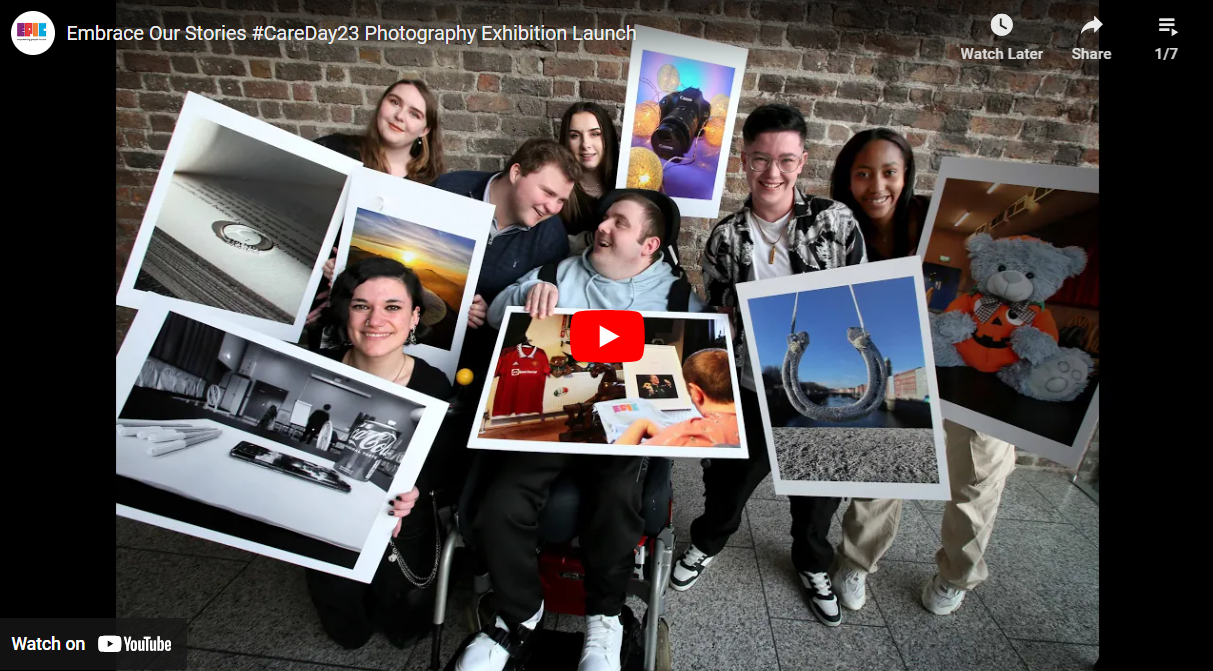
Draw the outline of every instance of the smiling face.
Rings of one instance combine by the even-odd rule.
[[[880,224],[892,220],[898,201],[905,186],[905,163],[900,148],[895,144],[886,140],[877,139],[870,142],[859,152],[851,169],[851,190],[853,197],[870,219]]]
[[[792,208],[795,184],[804,160],[807,156],[800,136],[796,131],[762,132],[752,142],[747,143],[742,153],[742,160],[755,210],[777,217],[781,216]],[[781,166],[792,171],[787,173],[780,171]]]
[[[355,349],[364,356],[374,358],[402,350],[410,332],[417,326],[420,318],[420,309],[414,307],[404,284],[398,280],[387,276],[366,280],[354,290],[349,309],[347,331]]]
[[[568,199],[574,185],[555,164],[548,164],[525,176],[521,174],[521,167],[515,163],[509,170],[509,177],[514,189],[513,197],[516,222],[531,228],[543,220],[559,213]]]
[[[380,104],[377,115],[377,129],[384,147],[397,149],[409,147],[417,138],[428,133],[429,129],[426,124],[426,116],[427,108],[425,100],[419,90],[411,84],[399,84],[391,89],[385,96]]]
[[[660,245],[660,238],[654,237],[642,238],[647,221],[644,209],[639,203],[629,200],[618,200],[608,209],[604,221],[599,225],[595,234],[595,243],[590,254],[590,258],[597,272],[609,278],[618,280],[637,275],[650,265],[652,255]]]
[[[578,112],[570,118],[568,135],[565,139],[566,145],[586,171],[595,171],[601,165],[603,148],[603,131],[597,117],[592,112]]]

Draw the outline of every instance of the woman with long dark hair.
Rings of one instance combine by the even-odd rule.
[[[588,101],[580,101],[568,107],[562,118],[558,140],[570,150],[583,168],[582,177],[577,183],[561,215],[570,239],[570,255],[578,255],[593,243],[594,231],[601,222],[595,220],[599,201],[614,188],[619,154],[619,139],[608,111],[599,104]]]
[[[306,569],[306,583],[326,634],[343,647],[349,649],[362,647],[378,628],[395,647],[405,648],[428,632],[434,596],[439,538],[436,507],[430,487],[430,469],[424,467],[413,490],[396,496],[386,513],[399,519],[388,549],[369,585],[312,569]],[[443,373],[419,358],[404,354],[403,347],[425,328],[421,317],[425,310],[421,283],[413,271],[395,260],[373,256],[351,265],[334,280],[331,298],[321,318],[345,332],[347,344],[320,352],[351,367],[444,401],[452,396],[452,387]],[[427,459],[427,466],[437,460],[432,452]],[[437,441],[430,450],[441,449]],[[405,416],[395,421],[410,422]]]
[[[836,160],[831,179],[831,198],[848,206],[859,223],[865,240],[869,262],[911,255],[915,253],[929,203],[929,197],[914,195],[915,165],[911,146],[903,136],[889,129],[879,128],[859,132],[846,143]]]

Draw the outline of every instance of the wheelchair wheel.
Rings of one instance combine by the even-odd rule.
[[[657,646],[655,664],[655,671],[672,671],[672,654],[671,643],[669,633],[669,625],[665,619],[661,618],[658,623],[658,629]]]

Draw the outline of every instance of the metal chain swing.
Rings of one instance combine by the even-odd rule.
[[[859,419],[871,413],[884,400],[891,366],[881,355],[864,326],[862,317],[853,288],[848,284],[861,326],[848,328],[847,339],[859,352],[865,361],[867,369],[867,386],[862,397],[854,403],[845,406],[831,407],[821,406],[813,402],[804,391],[798,376],[799,363],[809,344],[809,335],[803,331],[797,332],[796,327],[799,293],[795,299],[790,334],[781,373],[784,389],[793,407],[804,416],[817,421],[839,422]]]

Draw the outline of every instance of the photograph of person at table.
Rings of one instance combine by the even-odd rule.
[[[220,431],[216,437],[157,457],[148,453],[149,442],[136,436],[117,437],[117,503],[147,512],[352,569],[386,497],[397,468],[410,443],[420,405],[304,361],[174,313],[169,313],[117,420],[152,420]],[[269,468],[240,458],[239,445],[246,443],[303,461],[303,470]],[[327,446],[304,441],[310,415],[326,407],[331,433]],[[298,474],[310,470],[327,470],[350,488],[333,489]],[[206,391],[214,386],[223,391],[217,408],[205,406]],[[277,406],[276,418],[266,422],[268,409]]]

